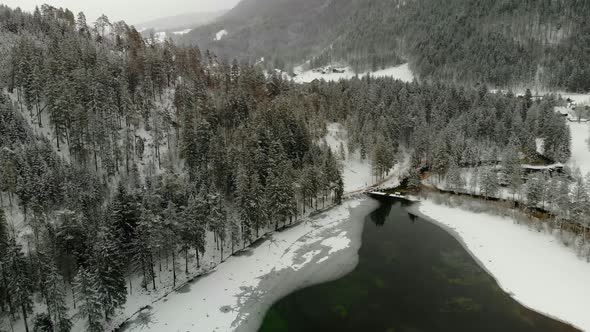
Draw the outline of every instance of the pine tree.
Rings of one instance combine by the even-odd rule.
[[[498,193],[499,187],[497,175],[496,170],[492,168],[488,168],[483,170],[480,175],[480,179],[479,180],[481,188],[481,193],[485,198],[494,197]]]
[[[48,310],[50,313],[50,318],[52,322],[53,330],[51,331],[60,332],[69,332],[72,327],[72,323],[69,317],[68,308],[65,299],[66,295],[64,281],[62,277],[59,273],[57,267],[51,259],[49,266],[47,277],[45,281],[45,287],[47,291],[48,305]]]
[[[588,214],[589,210],[588,204],[590,203],[589,193],[588,193],[585,181],[579,169],[575,169],[573,176],[573,184],[570,195],[571,199],[571,210],[572,216],[575,220],[580,222],[584,220]]]
[[[77,17],[76,26],[77,29],[80,34],[88,34],[88,27],[86,17],[84,13],[83,12],[79,12]]]
[[[250,193],[249,189],[250,187],[249,182],[250,178],[247,173],[246,169],[243,165],[239,165],[238,168],[236,182],[236,201],[242,237],[242,242],[243,246],[252,241],[252,235],[251,231],[253,222],[250,218],[251,217],[249,212],[250,206]]]
[[[466,183],[462,176],[460,168],[456,165],[452,164],[448,171],[446,175],[447,182],[449,189],[450,189],[455,192],[455,193],[460,192],[464,189]]]
[[[529,205],[533,207],[537,207],[542,201],[544,197],[544,191],[543,185],[544,179],[538,174],[532,174],[528,177],[526,186],[527,188],[527,201]]]
[[[408,179],[408,189],[412,191],[419,191],[422,186],[421,179],[419,171],[414,169],[415,170],[411,170]]]
[[[240,244],[241,239],[241,235],[239,221],[231,215],[228,217],[229,221],[229,228],[231,244],[231,254],[233,255],[235,252],[235,247]]]
[[[32,292],[33,288],[33,284],[27,260],[22,251],[20,244],[17,243],[15,238],[10,238],[8,243],[6,261],[8,285],[8,289],[10,290],[12,304],[15,307],[20,309],[25,326],[25,331],[29,332],[28,323],[28,318],[33,309]]]
[[[477,194],[477,190],[480,183],[480,173],[479,168],[475,167],[473,170],[473,171],[469,180],[469,187],[471,191],[472,194]]]
[[[215,194],[210,197],[209,213],[207,217],[207,222],[211,230],[212,230],[217,241],[218,247],[220,251],[220,260],[223,261],[224,255],[223,257],[224,242],[227,235],[227,213],[222,198],[219,194]]]
[[[91,262],[92,267],[95,271],[98,297],[103,309],[105,319],[109,320],[112,316],[117,308],[121,307],[126,301],[127,292],[124,271],[125,268],[122,254],[118,250],[119,246],[114,235],[114,230],[108,229],[103,229],[99,237],[94,245],[93,256]]]
[[[520,192],[520,189],[522,185],[523,171],[521,166],[520,161],[516,139],[514,136],[510,141],[509,145],[502,157],[502,165],[503,171],[507,178],[508,186],[512,192],[513,196],[513,200],[516,194]]]
[[[36,332],[52,332],[54,331],[54,327],[50,317],[45,313],[40,313],[35,316],[34,320],[34,324],[33,331]]]
[[[206,241],[205,239],[207,222],[207,217],[209,214],[209,207],[206,201],[204,194],[200,193],[199,195],[193,196],[189,199],[187,208],[184,212],[183,231],[188,238],[189,242],[195,250],[197,268],[200,268],[200,261],[199,257],[203,255],[205,251]]]
[[[98,292],[99,282],[97,277],[94,272],[82,266],[79,269],[74,280],[74,289],[76,300],[78,304],[78,309],[77,316],[87,321],[87,330],[90,332],[102,332],[104,329],[101,321],[103,312],[99,291]]]
[[[9,231],[7,222],[4,211],[1,207],[0,209],[0,279],[0,295],[2,307],[4,307],[5,302],[8,306],[9,311],[12,315],[14,310],[12,305],[11,294],[9,291],[8,276],[9,261],[7,261],[8,256],[9,244]]]
[[[179,231],[180,227],[179,216],[176,207],[172,201],[169,201],[166,209],[163,214],[165,247],[167,252],[171,252],[172,256],[173,287],[176,287],[176,263],[177,243],[179,236]]]
[[[159,223],[158,216],[155,215],[143,205],[142,207],[140,221],[136,229],[137,235],[132,243],[133,253],[133,260],[136,265],[137,270],[141,270],[143,277],[143,286],[147,291],[147,284],[151,281],[153,290],[156,290],[156,279],[154,254],[159,246],[161,238],[159,227]]]
[[[439,134],[437,140],[436,138],[437,143],[434,147],[433,155],[432,160],[432,169],[434,173],[438,175],[440,180],[440,177],[445,175],[448,169],[450,163],[449,158],[450,153],[445,141],[443,133]]]

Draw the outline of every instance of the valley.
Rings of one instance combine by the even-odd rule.
[[[21,9],[0,5],[0,330],[33,332],[108,331],[286,331],[318,330],[373,331],[590,331],[586,313],[590,275],[590,93],[587,3],[570,0],[539,2],[453,0],[443,5],[431,0],[400,1],[242,0],[229,10],[195,12],[178,3],[179,14],[136,25],[110,20],[107,15],[87,18],[83,11],[47,4]],[[146,11],[162,5],[147,1]],[[111,8],[119,16],[124,8]]]

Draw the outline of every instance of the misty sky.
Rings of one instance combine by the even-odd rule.
[[[0,0],[0,4],[4,4],[10,7],[20,7],[24,10],[31,11],[37,6],[47,3],[55,7],[61,7],[68,8],[76,14],[81,10],[85,13],[89,22],[92,22],[103,13],[107,15],[111,21],[125,20],[129,24],[137,24],[147,20],[186,13],[193,12],[202,12],[215,11],[223,9],[228,9],[234,6],[240,0]]]

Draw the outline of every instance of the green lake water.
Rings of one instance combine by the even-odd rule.
[[[475,262],[461,244],[444,230],[427,221],[409,214],[404,205],[409,204],[384,197],[379,207],[365,218],[358,266],[349,274],[337,280],[296,291],[275,303],[267,313],[259,331],[268,332],[295,331],[371,331],[396,332],[441,331],[465,332],[498,331],[578,331],[572,327],[525,308],[500,289],[496,282]]]

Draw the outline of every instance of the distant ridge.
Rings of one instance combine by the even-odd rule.
[[[202,50],[210,49],[220,56],[230,59],[236,57],[254,62],[264,57],[267,69],[277,68],[287,71],[307,61],[315,68],[333,64],[346,64],[357,72],[374,71],[407,62],[420,78],[475,84],[483,83],[497,87],[515,88],[530,85],[546,88],[560,88],[575,92],[590,92],[590,1],[570,0],[532,1],[510,0],[497,1],[463,0],[242,0],[238,5],[213,22],[197,28],[180,38],[185,44],[197,44]],[[221,40],[216,39],[216,34],[221,31],[227,32]]]

